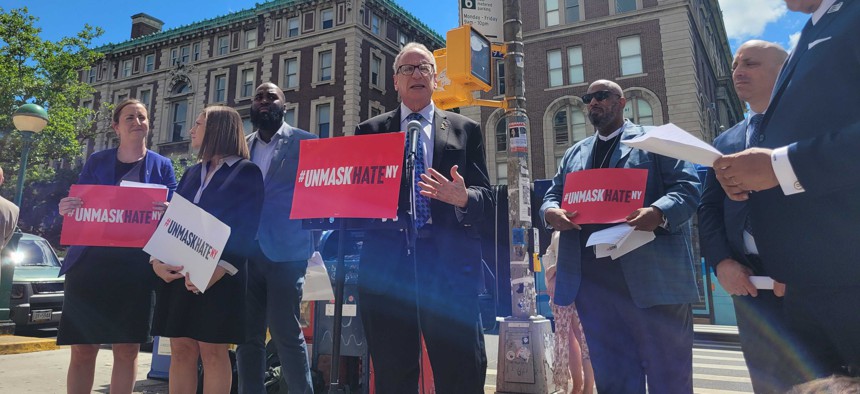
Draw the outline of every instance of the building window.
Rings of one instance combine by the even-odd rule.
[[[287,20],[287,37],[297,37],[300,33],[300,21],[298,17],[294,17]]]
[[[370,116],[371,118],[376,116],[381,115],[382,111],[380,108],[372,106],[370,109]]]
[[[568,72],[569,84],[581,83],[585,81],[584,76],[582,54],[582,50],[581,46],[568,48]]]
[[[330,81],[332,78],[332,51],[328,50],[319,53],[318,57],[319,61],[319,77],[318,81],[322,82],[325,81]]]
[[[96,68],[92,67],[94,68],[90,68],[88,72],[87,81],[88,83],[93,84],[96,80]]]
[[[496,162],[497,185],[508,185],[507,176],[508,168],[508,164],[505,160],[505,162]]]
[[[274,35],[275,39],[278,39],[282,37],[283,33],[282,31],[283,27],[283,19],[280,18],[275,21],[275,26]]]
[[[371,14],[371,29],[372,33],[376,34],[380,34],[381,18],[377,15],[375,14]]]
[[[294,89],[298,87],[299,83],[299,59],[295,57],[284,59],[283,65],[284,73],[284,78],[281,85],[285,89]]]
[[[151,90],[141,90],[138,95],[138,99],[140,100],[142,104],[148,108],[150,108],[151,104],[150,99],[151,101]]]
[[[633,11],[637,9],[637,0],[614,0],[615,6],[615,13],[621,13],[626,12]]]
[[[505,88],[505,67],[503,59],[496,62],[497,67],[497,71],[496,75],[497,79],[497,83],[496,83],[498,95],[503,95],[506,93]]]
[[[187,46],[182,46],[180,49],[180,63],[185,64],[189,63],[190,59],[190,46],[186,45]]]
[[[569,24],[570,23],[576,22],[580,20],[580,0],[565,0],[565,23]]]
[[[401,48],[406,45],[409,41],[409,37],[404,32],[400,31],[398,33],[398,43],[400,47]]]
[[[154,71],[154,66],[155,56],[154,54],[150,54],[145,56],[144,65],[144,72],[150,72]]]
[[[322,10],[321,14],[321,21],[322,29],[331,29],[334,25],[334,10],[331,8]]]
[[[251,49],[256,48],[257,44],[257,31],[256,29],[252,29],[244,32],[245,36],[244,43],[245,41],[245,49]]]
[[[192,60],[195,61],[199,61],[201,52],[200,43],[194,43],[192,47],[193,49],[192,51],[193,55]]]
[[[495,137],[496,153],[502,153],[507,151],[507,138],[506,121],[505,117],[501,117],[496,123],[495,132]]]
[[[252,69],[245,69],[241,71],[241,83],[240,98],[250,98],[254,93],[255,69],[251,68]]]
[[[550,87],[554,87],[563,85],[563,76],[562,63],[561,50],[553,50],[547,52],[547,61],[549,84]]]
[[[545,0],[546,12],[546,26],[548,27],[557,25],[560,23],[560,19],[559,0]]]
[[[640,37],[638,36],[621,37],[618,41],[619,54],[621,65],[621,75],[628,75],[639,74],[643,72],[641,51],[640,44]]]
[[[324,103],[316,105],[316,119],[317,133],[320,138],[326,138],[330,137],[331,115],[331,105],[328,103]]]
[[[116,102],[118,103],[123,101],[127,99],[128,99],[128,93],[118,94]]]
[[[293,107],[289,107],[285,108],[284,117],[284,121],[288,124],[293,126],[297,125],[295,120],[296,118],[296,112],[297,110],[295,106],[291,106]]]
[[[178,48],[172,48],[170,51],[170,60],[171,58],[170,64],[171,66],[175,66],[178,64],[179,60],[179,53]]]
[[[226,89],[227,75],[219,75],[215,77],[213,102],[217,103],[221,103],[226,102]]]
[[[122,63],[122,76],[125,77],[130,77],[132,73],[132,60],[124,60]]]
[[[243,131],[245,135],[247,135],[253,132],[254,130],[253,124],[250,118],[251,117],[249,117],[241,119],[243,120]]]
[[[381,81],[383,81],[383,77],[381,76],[381,72],[383,68],[383,61],[381,57],[375,53],[371,53],[370,72],[370,80],[371,86],[381,89],[382,87]]]
[[[587,130],[584,112],[579,108],[568,105],[561,108],[554,113],[552,122],[554,143],[555,143],[554,154],[556,161],[561,158],[569,146],[587,137]]]
[[[225,55],[229,53],[229,35],[226,35],[218,37],[218,55]]]
[[[173,117],[172,118],[172,132],[171,141],[174,142],[184,141],[186,124],[187,106],[188,105],[186,100],[182,100],[177,102],[173,103],[172,108]]]
[[[628,99],[623,112],[625,118],[629,119],[634,123],[645,126],[654,126],[654,118],[652,108],[646,100],[637,97],[633,97]]]

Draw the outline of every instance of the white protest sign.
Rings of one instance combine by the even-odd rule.
[[[159,260],[170,265],[183,266],[182,274],[188,273],[193,284],[202,292],[207,288],[230,234],[231,228],[210,214],[178,194],[174,195],[157,229],[142,250]]]

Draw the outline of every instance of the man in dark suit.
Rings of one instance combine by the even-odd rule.
[[[420,333],[424,336],[432,366],[436,391],[442,393],[483,393],[487,361],[479,316],[477,290],[482,279],[480,238],[475,224],[492,214],[494,202],[489,188],[482,137],[478,123],[460,115],[436,109],[430,98],[436,85],[435,58],[422,44],[408,43],[394,61],[394,85],[401,99],[399,108],[358,124],[356,135],[404,131],[409,120],[417,120],[421,125],[415,171],[421,173],[421,180],[416,186],[409,183],[410,175],[404,173],[399,202],[399,217],[409,204],[409,193],[416,195],[416,238],[413,252],[407,247],[411,231],[369,231],[362,249],[359,280],[359,307],[376,376],[377,393],[415,393],[418,386]]]
[[[783,311],[783,299],[784,285],[777,283],[773,290],[758,290],[749,277],[753,275],[768,276],[758,255],[751,221],[747,220],[749,207],[746,202],[730,200],[716,179],[714,170],[709,167],[699,210],[699,231],[702,253],[707,264],[713,268],[719,282],[726,291],[732,295],[743,352],[755,393],[783,393],[799,382],[801,374],[795,370],[799,365],[788,355],[784,344],[791,338]],[[750,40],[739,47],[733,63],[733,81],[738,96],[749,104],[750,112],[748,117],[720,135],[714,142],[716,149],[728,154],[739,152],[758,143],[756,130],[767,108],[776,78],[787,54],[779,45],[759,40]]]
[[[714,163],[717,178],[730,198],[740,201],[749,200],[751,221],[755,230],[755,241],[766,271],[775,279],[786,284],[784,303],[789,323],[802,339],[799,343],[785,345],[811,354],[797,353],[810,373],[805,378],[848,372],[856,374],[860,365],[860,316],[856,309],[860,302],[860,264],[855,250],[860,243],[860,158],[856,151],[860,144],[860,112],[856,109],[860,99],[860,42],[857,37],[857,26],[860,19],[860,1],[793,0],[786,2],[790,10],[813,14],[804,28],[798,43],[779,75],[769,108],[762,122],[759,147],[722,157]]]
[[[265,340],[267,326],[277,349],[283,374],[291,393],[313,393],[305,340],[299,321],[303,287],[307,261],[313,253],[313,245],[310,231],[302,229],[301,220],[290,219],[298,162],[300,140],[315,139],[315,135],[291,126],[284,121],[285,99],[283,91],[276,84],[264,83],[257,88],[251,107],[251,120],[256,130],[247,137],[252,161],[260,167],[264,177],[264,199],[255,253],[249,264],[247,303],[248,342],[239,345],[237,352],[240,393],[255,394],[265,393],[264,380],[266,361]]]
[[[693,267],[690,237],[690,220],[700,199],[699,181],[692,164],[630,147],[621,141],[640,136],[648,130],[623,118],[626,100],[619,84],[606,80],[598,80],[591,84],[582,99],[587,106],[589,120],[597,130],[596,134],[577,143],[567,150],[541,207],[541,213],[548,227],[560,231],[555,296],[556,305],[569,305],[575,301],[589,347],[598,393],[644,393],[647,378],[648,391],[655,393],[692,393],[692,357],[693,335],[691,303],[699,300]],[[585,246],[590,234],[614,225],[600,224],[576,225],[576,212],[569,212],[561,208],[565,179],[568,173],[599,168],[647,169],[648,173],[643,207],[631,212],[626,222],[637,230],[655,232],[654,240],[614,260],[595,257],[594,248]]]

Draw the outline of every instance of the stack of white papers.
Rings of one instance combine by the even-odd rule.
[[[122,187],[135,187],[140,188],[163,189],[167,189],[167,186],[160,184],[148,183],[136,182],[132,181],[122,180],[119,186]]]
[[[610,257],[614,260],[654,240],[656,236],[653,232],[634,230],[634,227],[624,223],[593,233],[588,240],[585,246],[595,246],[595,254],[597,258]]]
[[[721,157],[722,153],[712,146],[680,128],[670,123],[649,130],[648,132],[638,137],[621,142],[632,147],[669,157],[711,167],[716,160]]]

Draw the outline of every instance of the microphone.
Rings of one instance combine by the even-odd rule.
[[[414,156],[416,154],[418,147],[418,133],[420,133],[422,129],[421,121],[416,120],[412,120],[407,123],[407,132],[411,142],[411,146],[409,148],[409,153]]]

